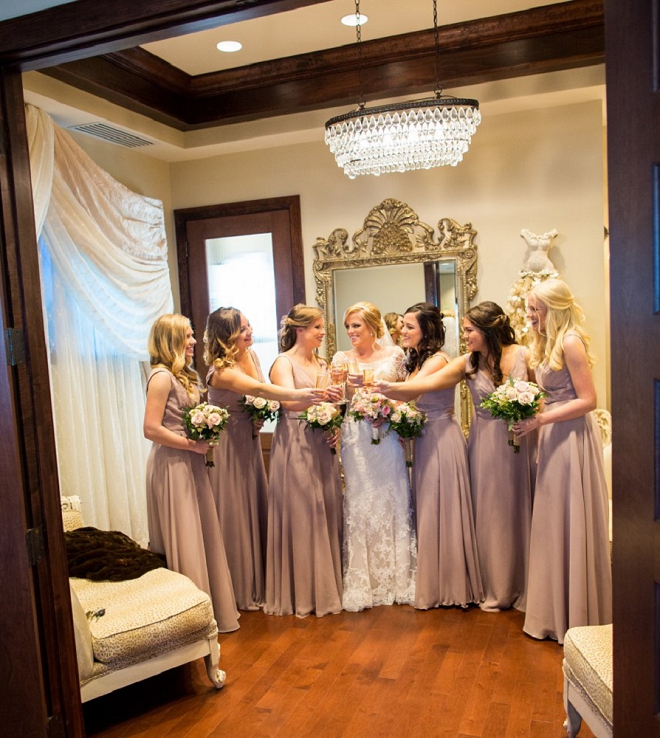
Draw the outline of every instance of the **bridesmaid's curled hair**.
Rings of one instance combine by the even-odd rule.
[[[290,349],[295,345],[297,336],[297,329],[304,329],[309,327],[318,319],[323,317],[322,309],[315,307],[302,304],[297,304],[291,309],[287,315],[282,317],[279,335],[280,351],[284,352]]]
[[[471,322],[484,336],[487,347],[487,356],[492,357],[493,363],[492,371],[494,384],[499,387],[503,381],[503,375],[500,364],[503,346],[516,344],[515,334],[508,317],[499,305],[491,301],[485,301],[473,307],[466,313],[465,318]],[[479,364],[479,352],[472,352],[469,362],[471,367],[465,374],[469,380],[477,371]]]
[[[358,313],[377,340],[384,335],[383,323],[380,310],[376,306],[369,302],[365,301],[361,301],[347,308],[344,314],[344,323],[346,326],[348,318],[351,314]]]
[[[231,307],[220,307],[208,316],[204,336],[204,361],[209,366],[214,366],[218,371],[231,367],[235,362],[238,351],[236,344],[241,328],[241,314],[238,309]]]
[[[152,367],[161,366],[170,370],[175,377],[190,395],[195,389],[201,390],[203,385],[198,374],[192,366],[192,361],[186,356],[187,332],[191,326],[189,318],[179,314],[163,314],[153,323],[148,340],[148,351],[150,355],[150,363]]]
[[[421,339],[417,348],[408,350],[406,362],[406,368],[409,373],[421,368],[425,361],[442,349],[445,341],[445,330],[442,314],[437,306],[428,302],[422,302],[409,307],[404,314],[414,314],[418,322],[422,335]]]

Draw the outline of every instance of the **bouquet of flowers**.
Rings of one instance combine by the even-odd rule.
[[[252,418],[254,424],[277,419],[280,406],[280,402],[264,398],[245,395],[238,401],[244,411],[248,413]],[[258,437],[256,430],[253,430],[252,437],[254,439]]]
[[[205,402],[194,407],[184,408],[183,423],[189,437],[195,441],[199,440],[208,441],[211,447],[206,455],[206,466],[213,467],[213,446],[217,445],[221,433],[225,428],[229,415],[227,409],[211,405]]]
[[[412,439],[419,437],[422,433],[424,424],[427,418],[426,414],[419,410],[414,402],[404,403],[396,403],[392,412],[389,418],[390,427],[400,438],[404,440],[404,446],[406,458],[406,466],[412,467],[413,463],[412,446]]]
[[[321,402],[320,404],[311,406],[299,415],[300,419],[305,421],[311,428],[323,430],[327,435],[332,435],[338,431],[343,421],[343,415],[340,408],[329,402]],[[336,449],[331,446],[331,454],[336,455]]]
[[[480,406],[488,410],[493,417],[501,419],[506,422],[509,433],[508,444],[513,447],[515,453],[519,453],[520,446],[513,433],[513,426],[517,421],[533,416],[538,412],[540,401],[545,394],[535,383],[519,380],[509,379],[482,401]]]
[[[375,445],[379,444],[381,439],[380,430],[380,425],[385,421],[389,421],[394,407],[392,401],[379,394],[371,392],[366,389],[357,389],[354,393],[350,408],[348,412],[349,416],[357,420],[366,420],[372,424],[372,436],[371,443]]]

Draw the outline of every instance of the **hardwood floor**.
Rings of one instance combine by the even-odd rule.
[[[376,738],[389,736],[455,738],[565,738],[561,664],[563,648],[552,641],[537,642],[522,633],[523,615],[516,611],[493,613],[452,608],[420,612],[408,607],[395,606],[319,618],[272,617],[259,612],[242,614],[240,631],[223,636],[221,665],[228,673],[226,688],[218,692],[208,682],[201,660],[85,704],[86,733],[103,738],[308,738]],[[584,723],[579,738],[594,738]]]

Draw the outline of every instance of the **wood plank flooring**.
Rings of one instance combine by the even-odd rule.
[[[562,648],[554,642],[532,640],[522,633],[522,612],[485,613],[474,607],[467,610],[448,608],[421,612],[408,607],[394,606],[318,618],[272,617],[259,612],[241,614],[241,630],[221,637],[222,649],[221,666],[228,672],[227,684],[219,693],[208,682],[201,660],[92,701],[84,706],[87,735],[102,738],[379,738],[398,736],[415,738],[565,738],[563,705]],[[585,723],[579,738],[594,738]]]

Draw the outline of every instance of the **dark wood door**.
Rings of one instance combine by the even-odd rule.
[[[280,198],[219,205],[175,211],[181,299],[181,311],[191,318],[197,335],[196,362],[200,374],[205,377],[206,367],[202,359],[203,347],[201,339],[210,307],[206,255],[206,241],[210,239],[268,233],[272,234],[273,258],[276,293],[276,306],[278,318],[287,313],[294,304],[305,300],[299,197],[294,196]]]
[[[616,738],[660,737],[660,605],[660,479],[660,89],[660,33],[657,0],[606,0],[606,46],[611,265],[611,324],[613,441],[614,679],[614,730]]]

